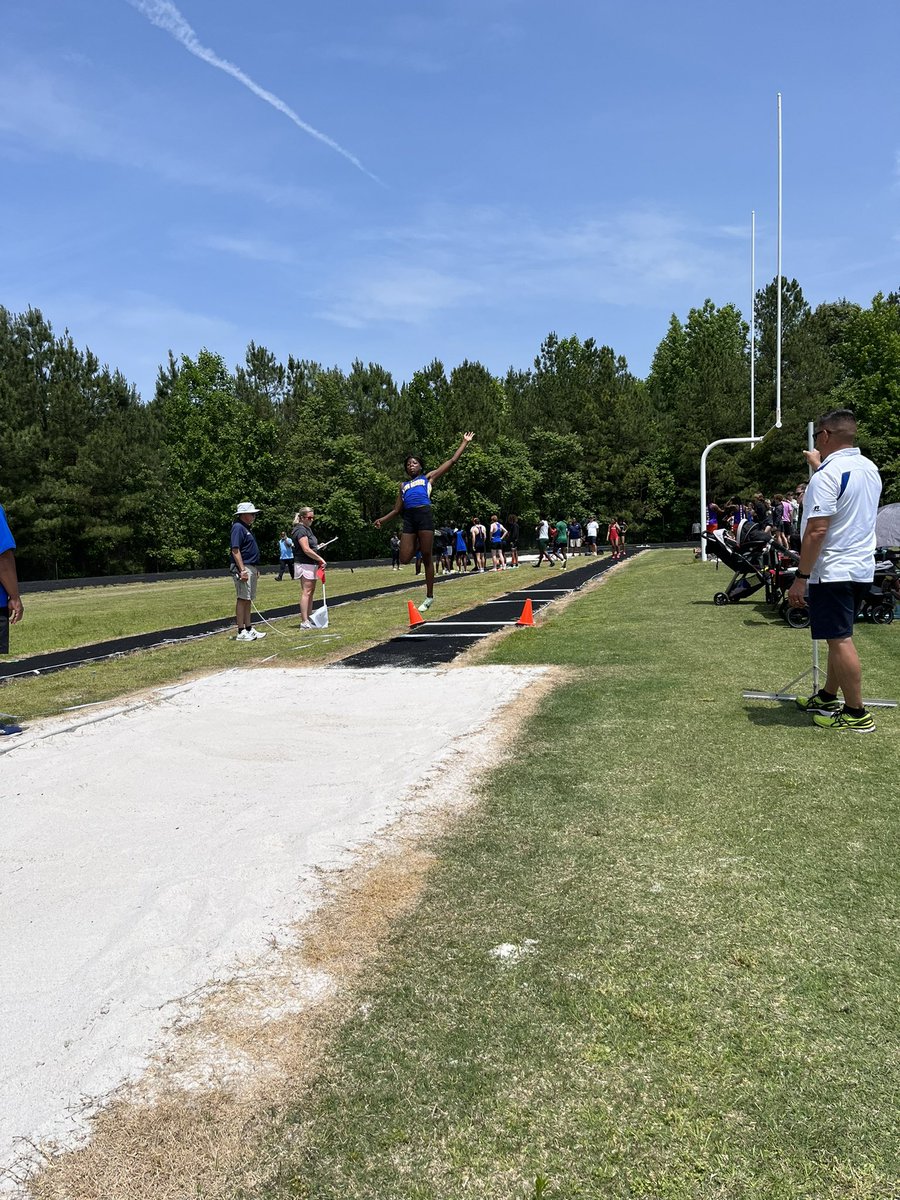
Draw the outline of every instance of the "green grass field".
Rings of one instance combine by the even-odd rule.
[[[30,593],[25,595],[26,619],[13,630],[12,652],[20,656],[84,645],[114,638],[219,619],[227,620],[234,617],[235,595],[231,576],[224,569],[220,578],[168,580],[155,583],[132,583],[112,586]],[[327,576],[329,598],[337,599],[345,593],[394,584],[404,580],[417,583],[411,566],[398,573],[387,567],[333,570]],[[300,585],[287,579],[277,582],[271,569],[260,578],[256,604],[262,611],[298,602]]]
[[[486,779],[480,807],[438,847],[439,863],[415,912],[402,922],[360,997],[359,1014],[344,1027],[310,1101],[283,1119],[271,1143],[268,1200],[392,1197],[407,1200],[646,1197],[654,1200],[888,1198],[900,1194],[897,1127],[900,876],[897,853],[896,712],[881,712],[876,736],[822,732],[789,706],[741,700],[742,687],[775,688],[803,670],[810,640],[752,604],[721,610],[710,604],[714,572],[670,551],[644,557],[534,631],[519,631],[494,645],[492,663],[559,663],[575,672],[520,733],[512,760]],[[900,643],[893,628],[861,627],[858,636],[869,695],[896,691]],[[517,962],[491,956],[503,942],[526,947]]]

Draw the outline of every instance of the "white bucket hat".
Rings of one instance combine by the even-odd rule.
[[[238,504],[235,515],[256,514],[261,511],[255,507],[251,502],[242,502]]]

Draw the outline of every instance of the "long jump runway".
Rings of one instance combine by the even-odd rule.
[[[425,668],[447,664],[477,641],[516,624],[527,599],[531,599],[533,612],[537,612],[553,602],[580,589],[615,565],[614,559],[606,558],[594,559],[586,565],[567,568],[540,568],[533,582],[529,575],[535,568],[529,564],[518,569],[514,578],[523,585],[502,596],[446,618],[426,619],[425,623],[411,628],[409,632],[346,658],[334,665],[338,668],[381,668],[386,667]]]

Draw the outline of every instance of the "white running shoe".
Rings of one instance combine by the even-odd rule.
[[[427,612],[432,606],[433,602],[433,597],[426,597],[423,601],[418,607],[418,611],[421,613]]]
[[[237,635],[235,640],[239,642],[251,642],[256,640],[253,634],[250,630],[242,630]]]
[[[267,632],[258,630],[252,627],[249,631],[253,640],[259,640],[263,639],[267,636]]]
[[[314,628],[311,623],[312,622],[307,621],[303,621],[300,625],[300,629],[308,630]]]

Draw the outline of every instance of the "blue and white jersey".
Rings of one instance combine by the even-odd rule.
[[[426,475],[421,475],[413,479],[401,483],[402,505],[406,509],[430,506],[431,484]]]
[[[0,553],[4,553],[9,550],[16,550],[16,545],[13,536],[6,520],[4,509],[0,505]],[[8,605],[8,593],[0,583],[0,608],[6,608]]]
[[[811,518],[829,517],[827,531],[818,558],[811,572],[811,583],[846,581],[867,582],[874,578],[875,525],[882,484],[876,465],[863,456],[858,448],[848,447],[831,453],[809,480],[803,503],[802,537]]]

